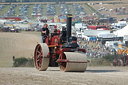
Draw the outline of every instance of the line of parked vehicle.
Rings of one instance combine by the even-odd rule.
[[[29,5],[21,5],[19,9],[20,12],[21,10],[21,14],[17,15],[20,16],[24,16],[28,17],[28,11]]]
[[[43,6],[40,4],[35,4],[33,8],[33,11],[31,15],[34,16],[38,16],[36,17],[41,16],[42,16],[42,13],[41,13],[43,10]]]
[[[60,6],[60,11],[62,15],[64,15],[68,14],[70,10],[68,6],[66,5],[68,4],[60,4],[59,8]]]
[[[47,4],[46,15],[49,16],[54,16],[56,14],[56,10],[54,5],[52,4]]]
[[[72,6],[73,6],[75,10],[75,14],[76,16],[85,15],[86,14],[84,9],[81,5],[77,4],[72,4]]]
[[[13,4],[9,6],[11,7],[10,8],[9,11],[5,14],[3,15],[6,16],[15,16],[15,12],[14,8],[17,6]]]

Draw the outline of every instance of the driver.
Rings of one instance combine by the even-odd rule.
[[[49,35],[49,31],[48,26],[47,24],[44,24],[43,28],[41,30],[41,42],[44,43],[45,43],[45,40],[48,35]]]

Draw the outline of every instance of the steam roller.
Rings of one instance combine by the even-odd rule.
[[[34,59],[34,64],[36,68],[40,71],[46,71],[48,67],[48,66],[53,67],[59,66],[61,71],[68,72],[76,71],[76,72],[78,71],[83,72],[85,71],[87,67],[87,63],[90,61],[87,60],[87,56],[85,55],[86,51],[85,49],[81,49],[77,43],[77,38],[75,36],[71,36],[71,28],[72,14],[68,14],[67,17],[67,28],[62,28],[62,29],[61,33],[51,33],[51,35],[47,36],[46,35],[45,42],[46,43],[38,43],[36,47],[35,46]]]

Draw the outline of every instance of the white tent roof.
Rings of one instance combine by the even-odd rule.
[[[123,37],[124,35],[128,35],[128,25],[123,28],[114,32],[115,35],[117,35],[117,37]]]

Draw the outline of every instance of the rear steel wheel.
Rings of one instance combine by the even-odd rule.
[[[48,47],[46,43],[40,43],[39,45],[38,43],[35,49],[34,56],[34,64],[36,68],[40,71],[43,71],[47,70],[49,63],[49,59],[48,55],[49,51]]]

